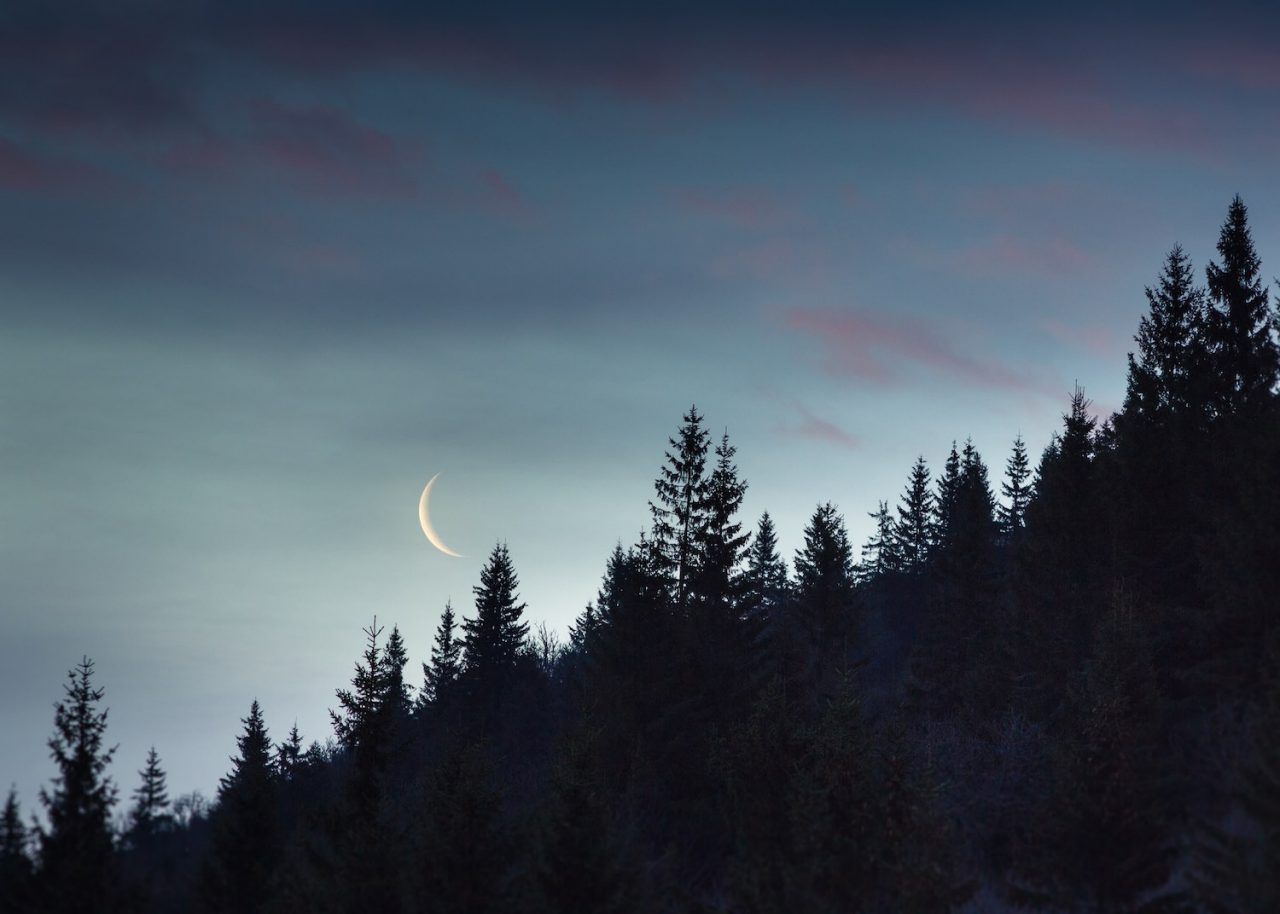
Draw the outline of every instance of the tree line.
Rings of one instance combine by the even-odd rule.
[[[651,525],[633,544],[613,547],[598,591],[560,641],[543,626],[530,630],[513,558],[505,543],[492,549],[463,619],[446,603],[420,681],[398,630],[371,623],[348,685],[336,691],[331,738],[305,746],[296,727],[274,742],[257,701],[251,703],[215,802],[170,801],[157,750],[148,753],[122,824],[112,820],[121,798],[110,777],[103,694],[87,657],[70,672],[49,743],[57,774],[40,796],[43,822],[25,823],[12,790],[0,818],[0,911],[410,912],[944,912],[964,910],[1273,912],[1280,909],[1280,330],[1240,198],[1233,199],[1202,285],[1186,252],[1175,246],[1147,293],[1121,411],[1101,422],[1079,388],[1035,466],[1023,439],[1016,439],[997,483],[973,442],[954,442],[939,471],[917,458],[896,501],[879,501],[871,537],[856,554],[837,506],[817,505],[789,563],[767,512],[749,527],[740,512],[746,488],[727,432],[715,441],[692,406],[669,441],[650,503]]]

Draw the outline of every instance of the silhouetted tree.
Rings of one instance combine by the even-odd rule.
[[[1136,413],[1151,420],[1163,413],[1194,415],[1196,420],[1204,418],[1209,394],[1206,382],[1209,355],[1206,334],[1206,306],[1204,292],[1195,286],[1191,261],[1180,246],[1175,246],[1167,256],[1155,286],[1145,289],[1149,312],[1141,318],[1136,336],[1137,354],[1129,354],[1125,413],[1131,416]]]
[[[778,553],[776,532],[771,516],[765,511],[761,517],[755,534],[749,545],[744,578],[746,612],[752,618],[762,644],[766,651],[773,654],[790,588],[786,562]]]
[[[277,774],[281,781],[288,783],[295,779],[304,764],[304,753],[302,739],[295,720],[290,730],[287,738],[276,746],[275,769]]]
[[[403,652],[396,658],[378,643],[382,630],[375,621],[364,630],[367,644],[351,681],[351,688],[337,691],[341,712],[330,711],[336,735],[348,754],[350,761],[335,843],[338,856],[338,871],[343,908],[353,914],[367,910],[393,912],[398,909],[394,851],[397,837],[385,803],[387,770],[396,741],[397,711],[404,712],[406,698],[403,687]]]
[[[253,914],[267,909],[279,851],[279,835],[272,747],[259,703],[255,699],[246,718],[242,719],[243,731],[237,738],[238,755],[232,758],[232,769],[220,782],[217,807],[213,819],[213,843],[205,880],[210,910],[232,914]]]
[[[1001,493],[1006,502],[998,506],[998,519],[1001,530],[1005,537],[1010,539],[1020,533],[1024,526],[1027,507],[1032,497],[1031,474],[1026,446],[1020,433],[1014,440],[1012,452],[1006,464],[1005,478],[1001,485]]]
[[[938,481],[938,490],[934,506],[935,510],[933,529],[935,543],[940,543],[948,538],[955,508],[955,502],[961,479],[961,459],[954,440],[944,464],[944,471]]]
[[[691,580],[701,559],[699,544],[704,540],[706,527],[709,521],[707,501],[709,482],[705,472],[710,437],[702,425],[703,417],[691,406],[676,437],[670,440],[665,463],[655,484],[655,500],[650,502],[653,525],[651,545],[654,551],[654,574],[669,582],[670,593],[675,606],[681,610],[685,609]]]
[[[0,818],[0,913],[5,914],[21,914],[33,908],[33,882],[34,868],[29,851],[30,837],[22,820],[15,787],[10,787]]]
[[[130,823],[129,836],[133,842],[145,842],[159,830],[166,828],[171,821],[165,773],[161,767],[158,753],[153,745],[148,752],[144,767],[139,773],[140,783],[133,793],[134,803],[129,815]]]
[[[114,910],[118,899],[118,879],[114,862],[110,815],[117,798],[116,786],[105,773],[115,750],[104,745],[107,711],[97,709],[105,691],[92,685],[93,662],[86,657],[69,672],[64,698],[55,704],[55,731],[48,744],[57,769],[51,789],[41,789],[40,798],[45,810],[49,827],[39,833],[41,910],[56,914]]]
[[[855,583],[855,567],[844,521],[834,505],[828,502],[817,508],[804,532],[804,546],[798,551],[794,562],[795,574],[794,599],[791,605],[798,637],[801,681],[813,688],[833,676],[850,661],[862,621]]]
[[[886,501],[880,501],[877,510],[868,514],[875,522],[874,532],[862,549],[861,561],[858,567],[859,576],[862,581],[869,583],[901,570],[903,564],[898,549],[898,534],[895,523]]]
[[[384,667],[386,700],[391,718],[397,723],[406,719],[413,705],[412,687],[405,681],[404,670],[408,661],[407,651],[397,625],[393,626],[384,650]]]
[[[511,681],[518,653],[528,634],[528,625],[522,618],[526,605],[519,601],[517,576],[506,544],[501,543],[495,546],[481,573],[479,585],[474,588],[476,613],[474,617],[464,620],[464,658],[460,681],[473,701],[480,720],[491,726],[495,722],[499,703]]]
[[[935,540],[934,519],[934,496],[930,488],[930,474],[924,456],[920,456],[913,465],[906,489],[900,500],[897,522],[895,526],[896,548],[904,570],[918,575],[924,571]]]
[[[455,617],[451,601],[447,601],[436,631],[429,662],[423,664],[424,685],[420,695],[420,702],[427,703],[443,701],[461,674],[462,643],[455,635]]]
[[[1237,195],[1231,204],[1216,247],[1222,263],[1210,263],[1206,269],[1208,300],[1207,325],[1211,362],[1217,390],[1216,406],[1220,414],[1230,414],[1260,405],[1270,399],[1280,370],[1280,357],[1275,338],[1275,317],[1269,306],[1268,293],[1260,277],[1261,263],[1254,246],[1244,203]]]

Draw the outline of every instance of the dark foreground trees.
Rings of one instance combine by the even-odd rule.
[[[12,792],[0,818],[0,911],[471,912],[945,912],[966,910],[1274,912],[1280,904],[1280,613],[1280,414],[1275,314],[1242,202],[1232,202],[1203,285],[1180,247],[1168,255],[1148,295],[1121,413],[1102,418],[1078,387],[1037,463],[1019,436],[995,485],[975,443],[954,444],[935,475],[919,456],[896,505],[874,499],[874,533],[857,566],[844,516],[833,503],[819,504],[799,532],[743,517],[748,491],[727,431],[714,442],[696,408],[685,412],[658,472],[646,531],[609,552],[598,590],[561,644],[547,632],[531,640],[514,559],[504,543],[490,552],[462,623],[446,603],[417,695],[403,675],[414,646],[374,623],[333,715],[333,740],[306,748],[296,728],[277,746],[255,701],[214,807],[169,795],[157,754],[148,755],[129,815],[116,833],[105,714],[88,659],[72,671],[49,744],[57,770],[37,829],[25,824]]]

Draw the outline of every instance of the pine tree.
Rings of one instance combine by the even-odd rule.
[[[938,479],[938,491],[935,503],[935,514],[933,528],[935,543],[940,543],[948,537],[954,511],[956,495],[960,485],[961,467],[961,459],[954,440],[945,463],[943,475]]]
[[[366,644],[361,660],[357,662],[350,689],[339,689],[336,693],[340,707],[339,711],[330,710],[330,719],[339,742],[349,752],[362,752],[379,758],[386,752],[387,696],[387,663],[385,651],[378,642],[384,629],[378,626],[375,617],[373,623],[364,629]]]
[[[136,843],[146,841],[158,832],[166,828],[171,821],[165,773],[161,767],[159,757],[153,745],[148,752],[144,767],[139,773],[141,781],[133,794],[134,804],[130,813],[130,839]]]
[[[220,780],[218,802],[213,821],[213,841],[206,882],[211,910],[231,914],[254,914],[267,909],[279,851],[279,837],[272,746],[259,703],[255,699],[246,718],[242,719],[243,731],[237,738],[238,755],[232,758],[232,770]]]
[[[1149,420],[1164,412],[1189,416],[1203,416],[1208,403],[1205,373],[1209,366],[1206,344],[1206,308],[1204,292],[1195,286],[1191,260],[1179,246],[1175,246],[1166,259],[1154,288],[1145,289],[1149,310],[1141,319],[1135,339],[1139,352],[1128,355],[1128,374],[1125,415],[1140,415]]]
[[[434,703],[444,701],[461,673],[461,659],[462,643],[455,635],[456,623],[451,601],[447,601],[436,631],[429,662],[423,664],[424,684],[419,696],[420,704]]]
[[[404,672],[408,659],[406,647],[397,626],[393,626],[384,650],[385,699],[388,704],[388,711],[395,722],[406,720],[413,705],[412,687],[405,681]]]
[[[767,510],[761,516],[756,532],[749,545],[745,577],[749,601],[763,621],[772,619],[779,613],[786,600],[789,589],[787,562],[778,554],[776,528]]]
[[[40,796],[48,821],[48,829],[40,834],[40,886],[43,897],[42,911],[71,914],[91,910],[113,910],[118,895],[110,817],[117,795],[116,786],[105,773],[115,751],[104,746],[107,711],[96,709],[105,691],[92,685],[93,662],[86,657],[69,672],[64,699],[55,704],[55,732],[48,744],[58,771],[51,790],[41,789]]]
[[[1210,263],[1206,269],[1208,300],[1207,327],[1211,359],[1217,390],[1217,407],[1220,414],[1231,414],[1259,405],[1271,399],[1280,371],[1280,353],[1275,340],[1276,320],[1269,303],[1267,290],[1260,277],[1261,263],[1253,244],[1247,217],[1247,208],[1237,195],[1231,203],[1217,246],[1221,264]]]
[[[742,525],[737,519],[747,487],[746,482],[739,479],[736,465],[732,462],[737,450],[730,444],[726,430],[715,450],[716,464],[708,480],[704,504],[706,516],[694,545],[700,560],[691,580],[690,597],[702,610],[732,618],[741,590],[740,568],[750,536],[742,531]]]
[[[1031,475],[1026,447],[1021,434],[1015,437],[1011,454],[1007,461],[1005,478],[1001,485],[1001,493],[1006,502],[998,506],[998,519],[1001,530],[1006,539],[1011,539],[1018,535],[1024,527],[1027,507],[1032,496]]]
[[[294,781],[305,763],[302,739],[295,720],[286,739],[276,746],[275,767],[276,772],[281,781],[287,783]]]
[[[983,715],[997,708],[1005,696],[1003,678],[1008,672],[1006,659],[1000,656],[999,625],[996,610],[997,583],[995,557],[996,524],[987,468],[970,440],[956,458],[959,465],[944,478],[944,498],[949,505],[939,525],[941,535],[936,550],[934,587],[927,606],[924,627],[913,649],[911,664],[911,692],[914,706],[935,715],[949,715],[962,705],[968,712]]]
[[[22,821],[16,790],[11,785],[0,818],[0,914],[21,914],[30,910],[33,902],[33,881],[34,867],[29,852],[30,836]]]
[[[799,630],[801,677],[809,686],[821,689],[823,681],[832,681],[851,660],[851,654],[861,621],[855,583],[855,571],[851,548],[843,519],[834,505],[829,502],[817,508],[804,532],[805,545],[795,557],[794,612]]]
[[[476,612],[474,618],[464,619],[464,655],[461,679],[477,706],[481,718],[492,722],[504,693],[511,681],[519,650],[528,635],[528,624],[521,620],[526,606],[519,601],[517,590],[519,583],[507,546],[501,543],[495,546],[481,574],[479,585],[474,588]]]
[[[934,496],[930,489],[930,474],[924,456],[919,456],[912,468],[907,487],[900,500],[897,522],[895,526],[896,548],[904,570],[913,574],[920,574],[924,571],[935,540],[934,512]]]
[[[338,830],[335,841],[338,858],[339,895],[344,910],[354,914],[368,909],[392,914],[399,908],[394,876],[397,861],[393,857],[396,835],[386,807],[387,769],[396,746],[397,715],[406,709],[402,703],[407,700],[402,686],[403,652],[395,658],[377,643],[383,630],[375,620],[365,629],[366,645],[361,659],[356,665],[350,688],[337,691],[341,712],[330,711],[335,732],[350,758],[343,799],[337,818]]]
[[[869,583],[901,570],[902,562],[898,549],[899,536],[896,525],[886,501],[880,501],[877,511],[868,513],[875,522],[875,532],[862,549],[859,576],[862,582]]]
[[[670,593],[676,607],[682,611],[686,608],[690,584],[701,559],[698,548],[709,520],[707,502],[709,483],[705,470],[710,437],[702,425],[703,418],[692,405],[676,437],[669,440],[670,449],[666,454],[666,461],[655,484],[655,500],[649,503],[653,521],[652,545],[655,555],[655,572],[669,583]]]

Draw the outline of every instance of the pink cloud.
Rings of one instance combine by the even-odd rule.
[[[861,443],[858,438],[835,424],[816,415],[798,401],[793,404],[799,415],[799,422],[785,429],[792,435],[801,438],[831,443],[849,449],[858,449]]]
[[[516,219],[527,219],[532,213],[532,208],[525,197],[503,173],[489,166],[481,171],[479,179],[488,202],[505,214]]]
[[[1111,358],[1124,353],[1128,341],[1127,338],[1118,338],[1114,332],[1107,328],[1096,325],[1073,325],[1053,319],[1046,319],[1040,323],[1044,329],[1059,341],[1091,352],[1101,357]]]
[[[413,170],[422,157],[420,150],[377,129],[357,122],[344,112],[332,107],[292,108],[271,100],[258,100],[250,108],[253,131],[252,148],[256,155],[286,173],[306,191],[322,196],[342,196],[356,194],[402,198],[416,196],[418,187]]]
[[[0,187],[16,190],[50,192],[68,192],[90,190],[110,190],[122,186],[120,181],[100,168],[81,162],[34,153],[0,137]]]
[[[790,215],[784,206],[768,191],[751,188],[734,188],[716,191],[686,189],[677,193],[677,202],[688,211],[740,228],[756,229],[776,226],[789,220]]]
[[[956,256],[956,262],[962,269],[979,275],[1016,273],[1054,276],[1071,275],[1094,266],[1095,259],[1091,254],[1069,239],[1058,237],[1038,239],[1001,234],[963,248]]]
[[[979,359],[957,351],[951,343],[918,321],[862,312],[802,309],[789,312],[785,320],[790,327],[816,337],[824,351],[823,368],[829,375],[884,384],[901,380],[905,369],[916,367],[968,384],[1018,391],[1044,391],[1044,384],[1022,373],[1003,366],[989,358]]]

